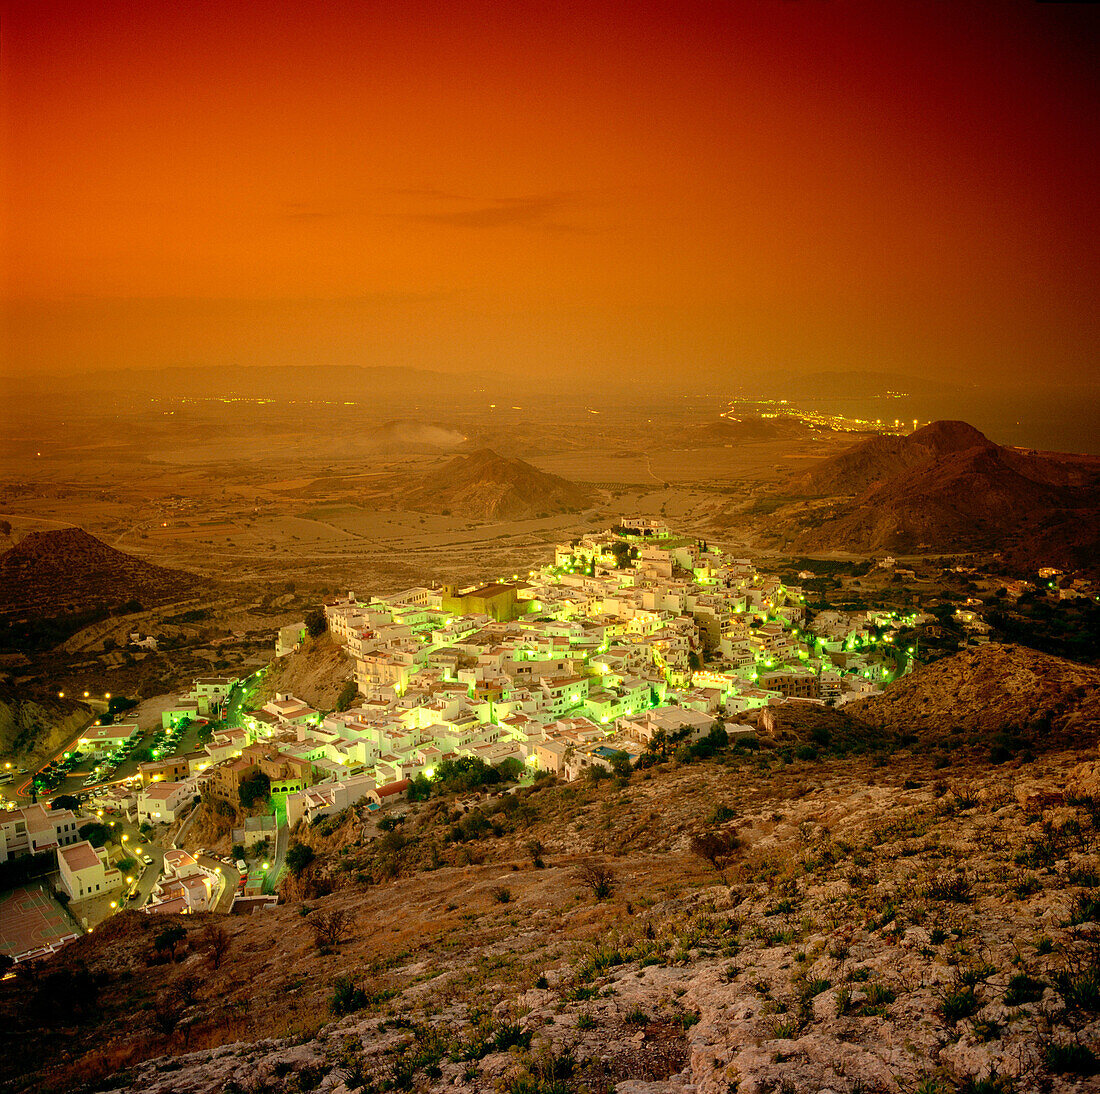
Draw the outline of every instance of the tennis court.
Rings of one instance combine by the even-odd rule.
[[[41,885],[28,885],[0,895],[0,951],[18,960],[26,956],[49,952],[59,947],[61,943],[79,937],[82,932],[74,926],[67,913]]]

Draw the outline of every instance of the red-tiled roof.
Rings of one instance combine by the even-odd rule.
[[[84,841],[60,850],[59,854],[65,861],[69,869],[74,872],[93,868],[100,865],[101,861],[90,842]]]

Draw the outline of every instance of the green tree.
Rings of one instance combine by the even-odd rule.
[[[498,773],[502,782],[517,782],[523,774],[524,768],[523,762],[514,757],[510,757],[493,766]]]
[[[304,871],[315,859],[315,853],[312,847],[303,843],[297,843],[288,850],[286,857],[286,864],[288,868],[295,877],[299,877]]]
[[[323,611],[316,609],[306,614],[305,621],[306,629],[310,637],[316,638],[325,632],[327,628],[327,621]]]
[[[615,775],[621,778],[628,778],[631,772],[632,768],[630,757],[625,751],[617,750],[609,757],[609,762],[612,770]]]
[[[52,799],[50,806],[51,810],[68,809],[78,809],[80,805],[79,799],[71,795],[61,794]]]
[[[423,772],[420,772],[412,778],[406,796],[409,801],[416,801],[427,800],[431,797],[432,783]]]
[[[336,705],[337,711],[346,711],[358,696],[358,689],[355,679],[350,679],[344,685],[338,697]]]
[[[239,799],[243,808],[250,809],[258,802],[266,800],[270,795],[270,778],[263,772],[258,770],[240,782]]]
[[[477,757],[462,756],[454,759],[444,759],[437,765],[432,781],[447,791],[466,791],[497,783],[501,778],[500,772]]]
[[[172,926],[160,930],[154,937],[153,944],[157,953],[169,956],[174,960],[176,955],[176,947],[186,936],[186,929],[180,926]]]
[[[101,823],[97,822],[90,822],[80,827],[79,834],[83,840],[87,840],[95,847],[103,847],[106,843],[109,837],[109,832],[107,827]]]

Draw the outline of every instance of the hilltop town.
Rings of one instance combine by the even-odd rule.
[[[776,705],[836,706],[872,693],[911,668],[913,651],[893,639],[916,619],[890,610],[808,613],[803,592],[701,541],[678,536],[661,520],[626,518],[610,530],[559,545],[544,568],[480,585],[417,587],[360,601],[353,593],[328,599],[309,619],[279,629],[273,667],[244,677],[198,677],[188,693],[159,702],[160,729],[149,739],[124,709],[85,728],[70,750],[35,775],[34,789],[61,798],[52,811],[35,802],[0,814],[0,860],[56,854],[57,887],[86,929],[126,906],[159,913],[229,910],[239,902],[272,903],[285,865],[288,830],[356,805],[371,809],[423,795],[438,772],[461,769],[472,787],[496,778],[514,783],[544,773],[572,781],[593,768],[615,773],[671,751],[753,741]],[[277,691],[263,702],[263,677],[326,629],[347,680],[333,710],[318,710],[293,694]],[[88,838],[103,821],[119,829],[113,853]],[[15,957],[29,959],[74,937],[67,931]],[[73,798],[64,780],[82,762],[91,768]]]

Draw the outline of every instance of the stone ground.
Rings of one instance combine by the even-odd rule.
[[[63,1068],[3,1075],[6,1090],[100,1089],[154,1092],[417,1090],[629,1092],[633,1094],[916,1091],[1057,1092],[1085,1089],[1094,1079],[1080,1073],[1100,1051],[1100,875],[1096,766],[1064,752],[1027,764],[933,770],[927,758],[895,756],[884,769],[866,761],[784,765],[780,771],[695,764],[615,786],[552,789],[530,833],[543,833],[547,866],[535,870],[514,835],[483,840],[480,863],[439,868],[364,889],[355,885],[244,920],[222,919],[231,934],[229,953],[214,976],[201,917],[190,917],[178,961],[155,966],[149,927],[124,916],[64,953],[113,980],[100,998],[99,1026],[41,1031],[41,1051],[61,1037],[73,1055]],[[703,829],[736,832],[741,843],[720,874],[690,852],[691,835]],[[577,865],[604,863],[614,878],[611,897],[598,901],[576,880]],[[314,945],[312,925],[334,910],[350,914],[346,935],[332,948]]]

